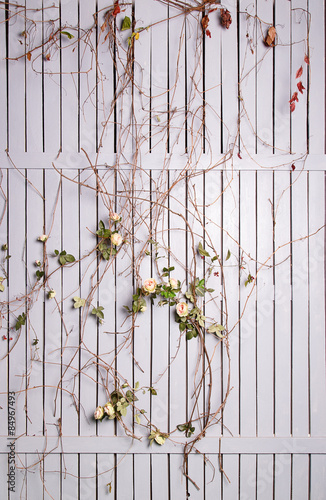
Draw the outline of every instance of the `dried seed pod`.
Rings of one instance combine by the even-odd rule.
[[[227,29],[228,29],[232,22],[232,19],[230,13],[227,9],[221,9],[220,14],[220,19],[221,25]]]
[[[203,30],[205,31],[207,28],[209,23],[209,19],[208,15],[205,15],[202,19],[201,23],[202,25]]]

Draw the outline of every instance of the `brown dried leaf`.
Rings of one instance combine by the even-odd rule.
[[[26,54],[28,61],[31,61],[31,52],[30,51]]]
[[[276,30],[274,26],[273,26],[268,29],[266,37],[264,42],[267,46],[271,46],[273,47],[275,46]]]
[[[228,29],[232,22],[232,18],[230,12],[226,9],[221,9],[220,14],[220,19],[221,25],[227,29]]]
[[[202,19],[201,23],[202,25],[203,30],[205,31],[207,28],[209,23],[209,19],[208,15],[205,15]]]
[[[298,70],[296,74],[296,77],[297,79],[301,77],[303,72],[303,67],[301,66]]]

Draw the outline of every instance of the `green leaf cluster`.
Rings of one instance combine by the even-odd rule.
[[[189,436],[190,438],[195,431],[195,427],[191,425],[193,424],[191,422],[187,422],[189,423],[181,424],[177,425],[177,429],[181,432],[185,432],[185,436],[189,438]]]
[[[99,228],[96,232],[97,236],[98,236],[103,239],[102,240],[98,245],[98,250],[101,254],[104,259],[109,261],[111,257],[117,254],[117,250],[115,246],[111,244],[111,239],[112,234],[117,233],[119,232],[117,230],[113,231],[107,228],[105,228],[105,224],[101,219],[99,222]]]
[[[26,315],[27,314],[23,313],[22,314],[18,316],[15,327],[16,331],[18,331],[24,324],[25,326],[26,320]]]
[[[158,444],[162,446],[165,442],[166,438],[170,437],[169,436],[169,434],[165,433],[163,433],[158,429],[154,430],[153,429],[148,437],[148,438],[150,441],[150,445],[152,445],[154,441]]]
[[[67,264],[67,263],[71,263],[75,262],[75,257],[71,254],[66,254],[68,253],[64,250],[59,253],[58,249],[54,250],[55,255],[59,257],[59,263],[63,266]]]
[[[104,320],[104,312],[103,314],[104,307],[100,306],[99,305],[96,309],[95,306],[91,312],[91,314],[96,315],[99,320]],[[85,299],[80,299],[83,300]],[[78,307],[80,307],[79,305]]]
[[[246,286],[254,281],[254,277],[249,273],[249,274],[246,281],[245,282],[245,287],[248,287]]]
[[[210,333],[212,333],[216,335],[217,337],[221,338],[225,337],[222,334],[222,333],[225,329],[225,327],[219,324],[216,324],[216,323],[212,325],[206,330]]]
[[[213,293],[215,289],[207,288],[205,286],[205,279],[201,279],[200,281],[198,277],[196,277],[195,282],[191,284],[189,288],[185,294],[186,298],[192,302],[193,304],[195,301],[195,297],[204,297],[205,293],[206,292]]]

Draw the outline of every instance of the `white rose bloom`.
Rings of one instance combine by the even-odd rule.
[[[188,304],[184,302],[181,302],[176,305],[176,311],[179,316],[180,317],[184,317],[188,315]]]
[[[104,411],[109,418],[110,419],[114,419],[115,417],[115,411],[113,406],[112,403],[108,402],[107,402],[104,407]]]
[[[35,265],[39,267],[41,266],[41,261],[39,260],[35,260]]]
[[[178,280],[177,280],[174,278],[170,278],[169,281],[170,285],[172,289],[177,289],[178,287]]]
[[[149,294],[155,292],[156,286],[157,284],[155,279],[151,278],[147,279],[146,279],[143,284],[143,291],[147,294]]]
[[[111,236],[111,243],[116,246],[117,246],[121,245],[122,241],[122,236],[118,233],[113,233]]]
[[[104,411],[103,407],[99,406],[100,407],[97,407],[94,413],[94,418],[97,420],[102,419],[104,415]]]
[[[44,234],[40,236],[39,235],[38,240],[42,242],[46,242],[48,238],[48,237],[49,236]]]
[[[121,216],[120,215],[116,213],[112,213],[110,216],[110,220],[112,220],[114,222],[119,222],[121,220]]]
[[[147,306],[146,305],[142,305],[139,310],[141,312],[145,312],[147,310]]]

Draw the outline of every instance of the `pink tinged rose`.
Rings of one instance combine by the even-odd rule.
[[[53,299],[56,295],[56,291],[53,289],[51,289],[48,293],[48,297],[49,299]]]
[[[38,240],[42,242],[46,242],[48,238],[48,237],[49,236],[44,234],[40,236],[39,235]]]
[[[156,286],[157,284],[155,279],[151,278],[147,279],[146,279],[143,284],[143,289],[146,294],[155,292]]]
[[[169,281],[170,285],[172,289],[177,289],[178,287],[178,280],[177,280],[174,278],[170,278]]]
[[[179,317],[184,317],[188,315],[188,304],[184,302],[181,302],[176,305],[176,311]]]
[[[97,420],[102,419],[104,415],[104,408],[100,406],[98,407],[97,407],[94,413],[94,418]]]
[[[116,246],[120,246],[122,242],[122,236],[118,233],[113,233],[111,236],[111,243]]]
[[[109,418],[110,419],[114,419],[115,417],[115,411],[113,406],[112,403],[108,402],[107,402],[104,407],[104,411],[105,413]]]

